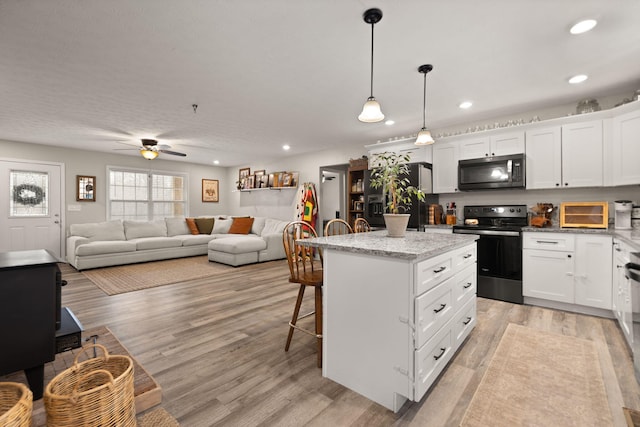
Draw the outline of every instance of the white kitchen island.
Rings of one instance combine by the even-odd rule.
[[[315,238],[301,241],[305,245],[323,248],[324,274],[323,375],[396,412],[407,399],[419,401],[445,367],[476,323],[476,235],[446,234],[408,231],[405,238],[389,238],[384,231]]]

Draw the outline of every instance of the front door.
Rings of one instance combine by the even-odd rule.
[[[47,163],[34,163],[11,160],[0,160],[0,232],[2,236],[0,240],[0,252],[39,249],[48,249],[54,256],[62,257],[62,233],[63,227],[61,215],[61,198],[63,194],[61,176],[62,165]]]

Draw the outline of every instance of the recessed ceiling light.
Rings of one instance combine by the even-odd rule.
[[[217,165],[220,163],[219,160],[214,160],[213,163]]]
[[[571,84],[576,84],[581,83],[587,80],[589,76],[582,74],[579,75],[576,75],[570,78],[568,81]]]
[[[463,109],[467,109],[469,108],[474,104],[470,101],[465,101],[459,104],[459,108]]]
[[[283,145],[282,147],[285,151],[290,149],[290,146],[288,145]]]
[[[591,30],[597,25],[597,21],[593,19],[588,19],[579,22],[572,26],[570,30],[571,35],[572,34],[581,34],[587,32]]]
[[[385,120],[385,125],[389,125],[388,126],[395,124],[395,121],[393,120],[387,120],[386,122]]]

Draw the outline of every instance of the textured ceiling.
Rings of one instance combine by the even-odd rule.
[[[256,0],[231,1],[209,0],[0,0],[0,139],[80,148],[107,152],[138,145],[140,138],[153,138],[189,155],[185,158],[163,155],[173,160],[208,164],[217,159],[222,167],[261,163],[276,157],[352,145],[358,147],[391,137],[416,133],[422,125],[422,75],[417,72],[418,65],[431,62],[435,70],[427,76],[427,125],[437,128],[609,94],[640,87],[640,0],[458,0],[454,1]],[[363,22],[362,13],[370,7],[379,7],[385,15],[375,27],[374,93],[387,117],[397,122],[392,126],[360,123],[356,118],[369,94],[370,26]],[[577,36],[568,35],[570,25],[589,16],[600,20],[592,32]],[[580,86],[567,85],[567,78],[582,72],[591,77]],[[463,112],[457,106],[465,98],[475,101],[471,109]],[[280,148],[287,143],[293,148],[285,154]],[[135,150],[116,152],[140,156]]]

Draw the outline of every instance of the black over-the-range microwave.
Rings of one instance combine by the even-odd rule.
[[[502,188],[525,188],[525,154],[514,154],[511,155],[488,157],[474,159],[460,160],[458,166],[458,189],[462,191],[469,190],[497,189]]]

